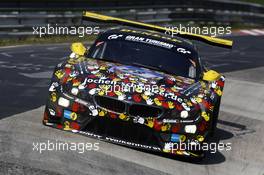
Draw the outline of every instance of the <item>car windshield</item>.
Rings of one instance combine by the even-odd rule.
[[[180,76],[191,78],[196,78],[196,72],[197,74],[196,66],[196,62],[192,60],[193,54],[188,54],[185,49],[178,47],[182,50],[170,49],[150,44],[135,42],[120,40],[109,40],[107,41],[98,41],[90,51],[89,56],[93,58],[102,59],[109,61],[116,62],[123,64],[138,66],[156,70]]]

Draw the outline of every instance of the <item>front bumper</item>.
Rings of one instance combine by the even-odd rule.
[[[199,131],[193,134],[184,133],[183,129],[186,124],[173,124],[163,123],[153,119],[148,121],[145,123],[136,122],[133,118],[121,114],[117,114],[103,110],[94,106],[93,103],[88,103],[67,95],[63,93],[59,94],[50,93],[50,97],[47,103],[44,115],[43,124],[59,129],[70,131],[101,140],[130,147],[165,153],[174,154],[191,157],[203,157],[203,151],[199,150],[191,150],[185,146],[183,150],[182,144],[196,144],[197,142],[202,143],[208,135],[206,130],[207,126],[204,123],[203,132]],[[69,107],[63,107],[57,104],[60,97],[70,100]],[[201,125],[203,121],[197,121],[196,125]],[[177,126],[177,129],[172,128]]]

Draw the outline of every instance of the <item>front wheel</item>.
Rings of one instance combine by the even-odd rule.
[[[221,98],[219,98],[216,103],[214,108],[212,117],[213,117],[211,124],[211,127],[210,136],[214,136],[217,128],[218,117],[219,115],[219,110],[220,106]]]

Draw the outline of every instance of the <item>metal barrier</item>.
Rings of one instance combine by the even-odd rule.
[[[44,0],[32,3],[25,0],[22,2],[18,1],[4,2],[0,2],[0,18],[1,22],[0,27],[0,37],[25,36],[32,34],[32,26],[44,26],[48,24],[67,26],[77,26],[82,25],[81,14],[83,10],[87,10],[98,11],[103,14],[141,21],[151,23],[165,23],[163,24],[172,23],[183,22],[187,23],[191,21],[197,23],[213,23],[226,25],[231,24],[247,23],[251,25],[260,26],[264,25],[264,7],[260,5],[233,1],[207,0],[199,1],[201,0],[177,0],[179,1],[171,0],[158,1],[152,0],[137,1],[127,0],[110,0],[106,1],[100,0],[82,0],[72,1],[74,0],[56,1]],[[95,23],[85,22],[84,25],[94,26]]]

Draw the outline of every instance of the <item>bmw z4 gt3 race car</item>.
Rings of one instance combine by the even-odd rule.
[[[171,37],[160,32],[161,27],[110,17],[112,22],[116,21],[129,24],[134,24],[139,28],[150,27],[154,30],[145,30],[128,27],[110,29],[99,35],[88,51],[80,42],[72,44],[72,53],[68,60],[58,64],[55,69],[49,89],[49,97],[45,109],[43,123],[48,126],[81,134],[114,143],[132,147],[194,157],[201,156],[200,150],[180,149],[178,143],[202,144],[211,135],[215,132],[221,98],[224,86],[225,78],[217,72],[206,69],[202,64],[196,49],[190,41],[186,40],[184,36],[206,40],[216,45],[231,46],[228,41],[215,38],[210,39],[204,36],[194,36],[190,34],[182,34],[182,37]],[[88,13],[88,18],[96,20],[107,20],[107,16]]]

